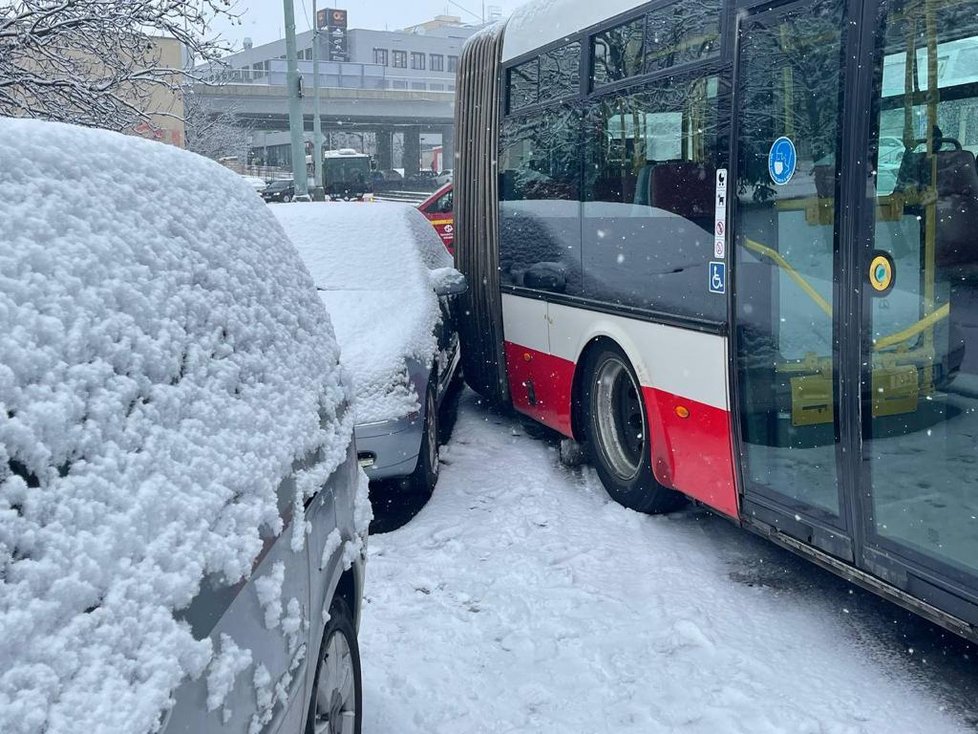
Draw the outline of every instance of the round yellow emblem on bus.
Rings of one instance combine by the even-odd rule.
[[[892,288],[894,272],[892,260],[888,254],[876,254],[871,261],[869,274],[870,284],[877,293],[883,294],[888,292]]]

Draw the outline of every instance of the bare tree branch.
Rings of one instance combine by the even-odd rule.
[[[193,64],[217,64],[230,47],[210,33],[210,22],[218,15],[234,17],[233,0],[14,0],[0,3],[0,115],[18,115],[121,130],[131,128],[141,120],[149,120],[148,112],[169,112],[165,110],[147,110],[147,103],[156,91],[178,92],[194,75]],[[181,60],[164,60],[158,37],[173,39],[181,46]]]
[[[235,155],[240,161],[246,161],[251,139],[250,129],[239,118],[234,108],[212,109],[207,106],[199,95],[187,90],[184,97],[184,122],[187,149],[215,160]]]

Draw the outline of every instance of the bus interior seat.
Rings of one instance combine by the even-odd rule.
[[[936,155],[937,169],[937,225],[936,259],[938,267],[973,263],[978,257],[978,180],[978,168],[974,153],[964,149],[938,151]],[[895,190],[902,192],[925,189],[930,182],[932,157],[925,152],[907,152],[904,157],[899,168]]]
[[[715,166],[684,160],[648,161],[640,171],[637,179],[634,203],[658,208],[675,214],[711,231],[715,205]]]

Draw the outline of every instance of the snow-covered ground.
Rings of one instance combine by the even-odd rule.
[[[559,734],[602,732],[655,732],[849,734],[876,732],[964,732],[977,725],[978,676],[971,646],[708,513],[692,510],[664,517],[641,516],[611,503],[592,470],[561,467],[552,443],[528,436],[517,419],[485,409],[466,391],[434,496],[415,518],[396,531],[372,537],[360,641],[363,658],[365,734],[551,732]]]

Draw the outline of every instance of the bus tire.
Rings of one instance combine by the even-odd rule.
[[[652,514],[667,512],[678,508],[686,502],[683,495],[660,484],[653,475],[649,435],[648,415],[639,382],[627,358],[620,349],[612,345],[603,345],[589,360],[583,394],[583,405],[586,411],[586,422],[588,457],[611,498],[623,506],[639,512]]]

